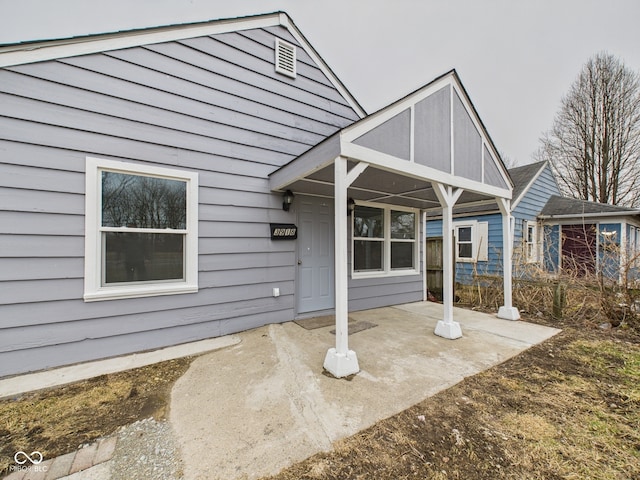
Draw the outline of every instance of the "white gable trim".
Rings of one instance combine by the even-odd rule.
[[[285,12],[277,12],[268,14],[229,19],[225,19],[193,24],[187,24],[97,35],[58,40],[27,43],[0,47],[0,68],[5,67],[78,56],[160,43],[253,29],[282,26],[287,29],[361,118],[367,115],[364,110],[302,34]]]
[[[322,58],[307,40],[288,15],[284,13],[280,13],[280,25],[286,27],[311,58],[321,69],[334,86],[348,102],[350,106],[354,109],[360,118],[364,118],[368,113],[363,109]]]
[[[280,13],[194,24],[159,27],[143,30],[136,30],[124,32],[33,43],[20,44],[0,50],[0,67],[4,67],[77,56],[165,42],[251,29],[271,27],[281,24]]]
[[[529,182],[518,197],[512,202],[511,209],[512,213],[518,204],[524,197],[532,186],[537,180],[547,166],[549,162],[545,162],[536,173]]]
[[[432,168],[427,166],[404,160],[401,160],[393,156],[355,144],[343,141],[341,144],[341,154],[350,159],[368,163],[382,169],[418,179],[433,181],[480,194],[510,199],[511,197],[511,190],[484,184]]]
[[[484,183],[484,164],[485,158],[484,147],[489,151],[506,186],[512,185],[506,169],[500,160],[500,156],[469,99],[455,71],[451,71],[427,85],[390,105],[343,129],[340,134],[342,151],[346,155],[364,148],[353,143],[358,138],[390,120],[406,110],[410,110],[410,159],[406,168],[411,168],[415,167],[414,150],[414,106],[422,100],[430,96],[445,87],[451,86],[450,101],[451,161],[451,171],[454,172],[455,152],[454,137],[453,133],[455,128],[453,111],[454,95],[458,96],[474,127],[481,136],[481,172],[482,178],[481,182],[467,181],[459,177],[443,172],[433,171],[437,181],[482,193],[489,192],[509,199],[511,194],[504,196],[505,189],[492,186]],[[368,149],[367,157],[385,157],[382,153]],[[361,160],[366,161],[361,157],[357,157]],[[483,185],[479,190],[478,185]]]

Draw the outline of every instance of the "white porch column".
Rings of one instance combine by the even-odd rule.
[[[335,236],[334,246],[335,252],[335,307],[336,329],[336,347],[328,349],[324,363],[324,368],[337,378],[348,376],[359,372],[359,366],[356,353],[348,348],[348,261],[347,254],[348,234],[347,223],[348,219],[347,212],[347,190],[350,184],[367,168],[367,164],[359,163],[347,174],[347,160],[343,157],[337,157],[334,164],[334,185],[335,195],[334,204],[335,212],[334,216],[335,222],[334,232]]]
[[[451,186],[445,186],[439,183],[434,182],[432,185],[442,207],[443,213],[442,227],[443,243],[443,320],[438,321],[434,333],[439,336],[450,339],[456,339],[462,337],[462,332],[459,323],[453,320],[453,286],[454,278],[453,263],[455,256],[454,247],[452,243],[453,233],[453,218],[452,220],[453,207],[464,190],[458,189],[454,190]]]
[[[503,258],[504,300],[504,305],[499,308],[498,315],[499,318],[510,320],[520,320],[520,315],[518,309],[512,306],[512,263],[513,241],[510,199],[496,198],[502,217],[503,243]]]

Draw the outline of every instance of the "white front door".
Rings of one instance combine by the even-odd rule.
[[[299,226],[297,244],[298,263],[297,282],[297,310],[299,314],[304,313],[334,309],[334,213],[333,200],[316,197],[306,197],[301,195],[297,197],[299,215],[298,220]]]

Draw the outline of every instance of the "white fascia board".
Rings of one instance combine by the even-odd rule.
[[[345,99],[358,115],[360,118],[364,118],[367,114],[327,64],[312,46],[286,13],[280,13],[280,24],[286,27],[298,42],[299,44],[303,46],[306,52],[311,58],[320,68],[325,75]]]
[[[526,186],[518,197],[518,198],[513,201],[511,207],[512,213],[519,203],[524,197],[535,182],[539,178],[541,174],[547,166],[549,162],[545,162],[532,178]]]
[[[352,142],[364,134],[374,129],[425,98],[431,95],[445,86],[452,84],[452,80],[453,74],[449,74],[429,85],[385,107],[370,115],[365,119],[343,129],[342,137],[345,141]]]
[[[106,34],[53,41],[48,41],[18,45],[13,48],[8,48],[4,53],[0,52],[0,67],[4,67],[77,56],[121,49],[165,42],[251,29],[281,25],[283,14],[275,13],[264,15],[222,20],[215,20],[211,22],[163,27],[156,27],[144,30],[136,30],[111,34]],[[284,26],[289,27],[289,22]]]
[[[596,220],[599,218],[605,219],[609,222],[621,222],[628,221],[629,217],[640,215],[640,212],[632,212],[627,215],[616,212],[609,212],[605,213],[576,214],[572,215],[538,215],[538,219],[543,220],[548,225],[569,225],[577,221],[579,222],[584,219],[591,219]]]
[[[341,141],[341,155],[351,159],[368,163],[378,168],[425,181],[435,182],[492,197],[510,199],[512,194],[510,190],[484,184],[447,173],[419,164],[405,160],[345,141]]]
[[[280,191],[285,190],[286,186],[304,178],[309,175],[333,163],[340,154],[339,145],[340,147],[339,134],[335,134],[298,157],[269,175],[270,190],[275,191]]]

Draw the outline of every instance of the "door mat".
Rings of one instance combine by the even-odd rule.
[[[327,316],[322,316],[305,319],[294,320],[294,323],[308,330],[312,330],[329,326],[335,325],[335,315],[325,315]],[[348,319],[349,323],[355,322],[350,316]]]
[[[378,325],[371,322],[365,321],[359,321],[348,325],[348,335],[350,335],[365,330],[372,328]],[[335,329],[329,332],[335,335]]]

